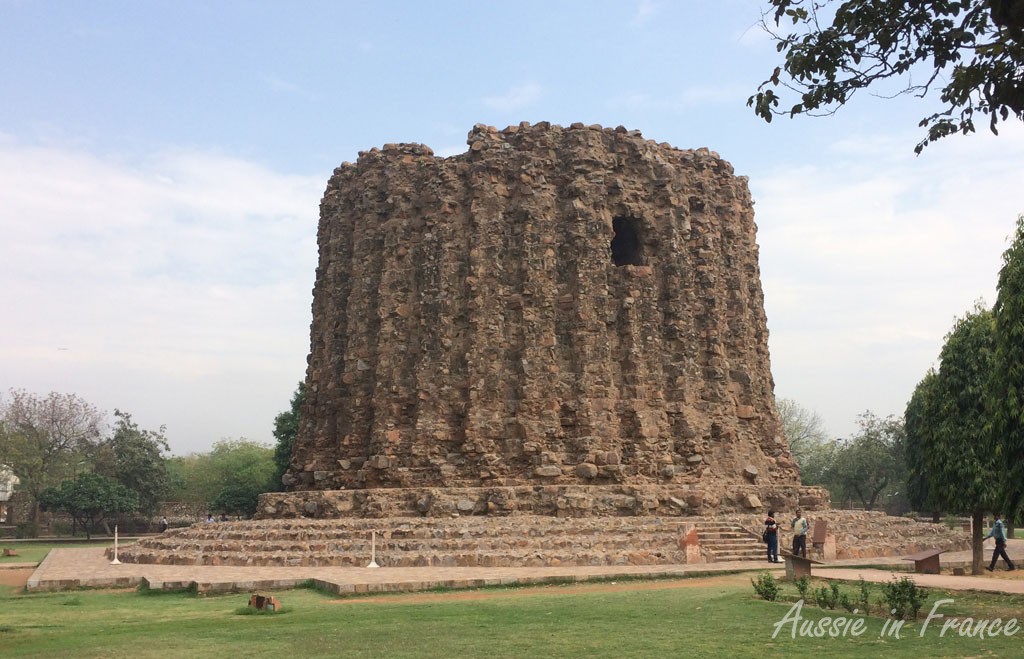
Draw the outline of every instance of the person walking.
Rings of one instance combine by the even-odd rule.
[[[778,554],[778,524],[774,517],[774,511],[769,511],[768,516],[764,523],[765,529],[763,535],[767,544],[767,557],[769,562],[775,563],[779,563]]]
[[[161,520],[159,525],[160,533],[167,531],[169,524],[166,516],[162,516]]]
[[[792,545],[792,553],[807,558],[806,542],[809,525],[807,520],[802,514],[802,510],[796,509],[796,517],[792,523],[793,538]]]
[[[1006,539],[1005,526],[999,513],[995,513],[992,528],[982,541],[990,538],[994,538],[996,542],[990,565],[986,569],[991,572],[994,571],[998,557],[1002,557],[1007,566],[1007,571],[1012,571],[1016,569],[1009,557],[1006,551]]]

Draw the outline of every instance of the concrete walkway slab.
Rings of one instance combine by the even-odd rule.
[[[518,585],[628,578],[665,578],[714,575],[740,571],[770,570],[781,578],[781,566],[760,561],[746,561],[685,565],[620,566],[502,567],[487,568],[401,567],[362,568],[344,567],[255,567],[131,564],[111,565],[102,547],[79,548],[60,548],[51,550],[29,579],[26,587],[29,592],[44,592],[78,588],[133,587],[144,585],[150,588],[170,590],[193,588],[202,593],[289,589],[310,581],[319,587],[338,594],[348,594],[470,588],[501,585]],[[815,577],[886,582],[896,576],[907,575],[907,563],[899,557],[881,557],[838,562],[814,570]],[[979,577],[913,574],[914,581],[923,586],[955,590],[975,590],[989,592],[1024,593],[1024,578],[1017,580],[990,575]],[[944,555],[943,567],[969,561],[970,552],[954,552]],[[1024,554],[1024,543],[1016,540],[1015,555]],[[867,569],[866,565],[892,566],[893,570]]]
[[[446,588],[469,588],[499,585],[530,584],[617,578],[657,578],[710,575],[780,567],[759,561],[688,565],[617,566],[501,567],[486,568],[408,567],[357,568],[347,567],[254,567],[130,564],[111,565],[102,548],[52,549],[27,582],[27,591],[38,592],[91,587],[131,587],[143,585],[156,589],[178,589],[193,586],[200,592],[218,592],[281,589],[290,588],[311,580],[327,590],[338,593],[396,592]]]

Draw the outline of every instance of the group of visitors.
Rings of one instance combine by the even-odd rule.
[[[983,539],[994,538],[996,542],[990,565],[985,568],[990,572],[994,571],[998,559],[1002,558],[1010,572],[1016,569],[1006,552],[1006,535],[1005,526],[1000,514],[996,513],[991,531]],[[790,525],[793,534],[792,541],[792,555],[807,558],[806,542],[809,525],[801,510],[797,508],[796,515]],[[769,511],[768,515],[764,522],[765,527],[762,536],[767,545],[767,562],[779,563],[778,552],[779,525],[775,517],[775,511]]]
[[[809,525],[801,510],[797,508],[795,517],[790,524],[793,535],[792,540],[792,554],[806,558],[807,554],[806,542]],[[770,511],[764,523],[765,528],[762,537],[767,545],[767,558],[769,562],[776,563],[781,562],[778,557],[779,524],[775,518],[775,511]]]

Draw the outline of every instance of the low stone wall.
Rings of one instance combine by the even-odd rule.
[[[333,490],[265,493],[260,496],[257,519],[328,518],[443,517],[474,515],[534,515],[564,517],[675,516],[694,516],[761,511],[769,507],[819,510],[828,509],[828,492],[822,488],[760,485],[734,485],[730,491],[716,491],[688,485],[618,485],[596,486],[574,485],[460,488],[380,488],[368,490]]]

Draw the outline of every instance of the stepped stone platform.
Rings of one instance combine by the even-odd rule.
[[[765,549],[758,536],[761,518],[758,514],[728,515],[713,518],[642,516],[564,518],[526,514],[510,516],[457,516],[442,518],[413,517],[312,519],[276,519],[198,524],[140,540],[119,552],[120,561],[147,564],[270,567],[365,567],[374,555],[378,565],[389,567],[548,567],[571,566],[652,566],[761,560]],[[876,513],[827,510],[814,514],[828,521],[836,542],[836,559],[876,556],[900,556],[928,549],[960,550],[969,548],[968,534],[939,525]],[[780,516],[783,532],[780,544],[783,549],[790,543],[785,516]]]
[[[375,561],[383,567],[442,567],[666,565],[687,563],[686,534],[694,528],[693,521],[679,518],[639,517],[559,519],[555,517],[525,515],[513,517],[472,517],[441,519],[409,518],[311,520],[262,520],[205,524],[169,531],[125,548],[118,557],[125,562],[191,565],[279,566],[366,566],[375,550]]]

